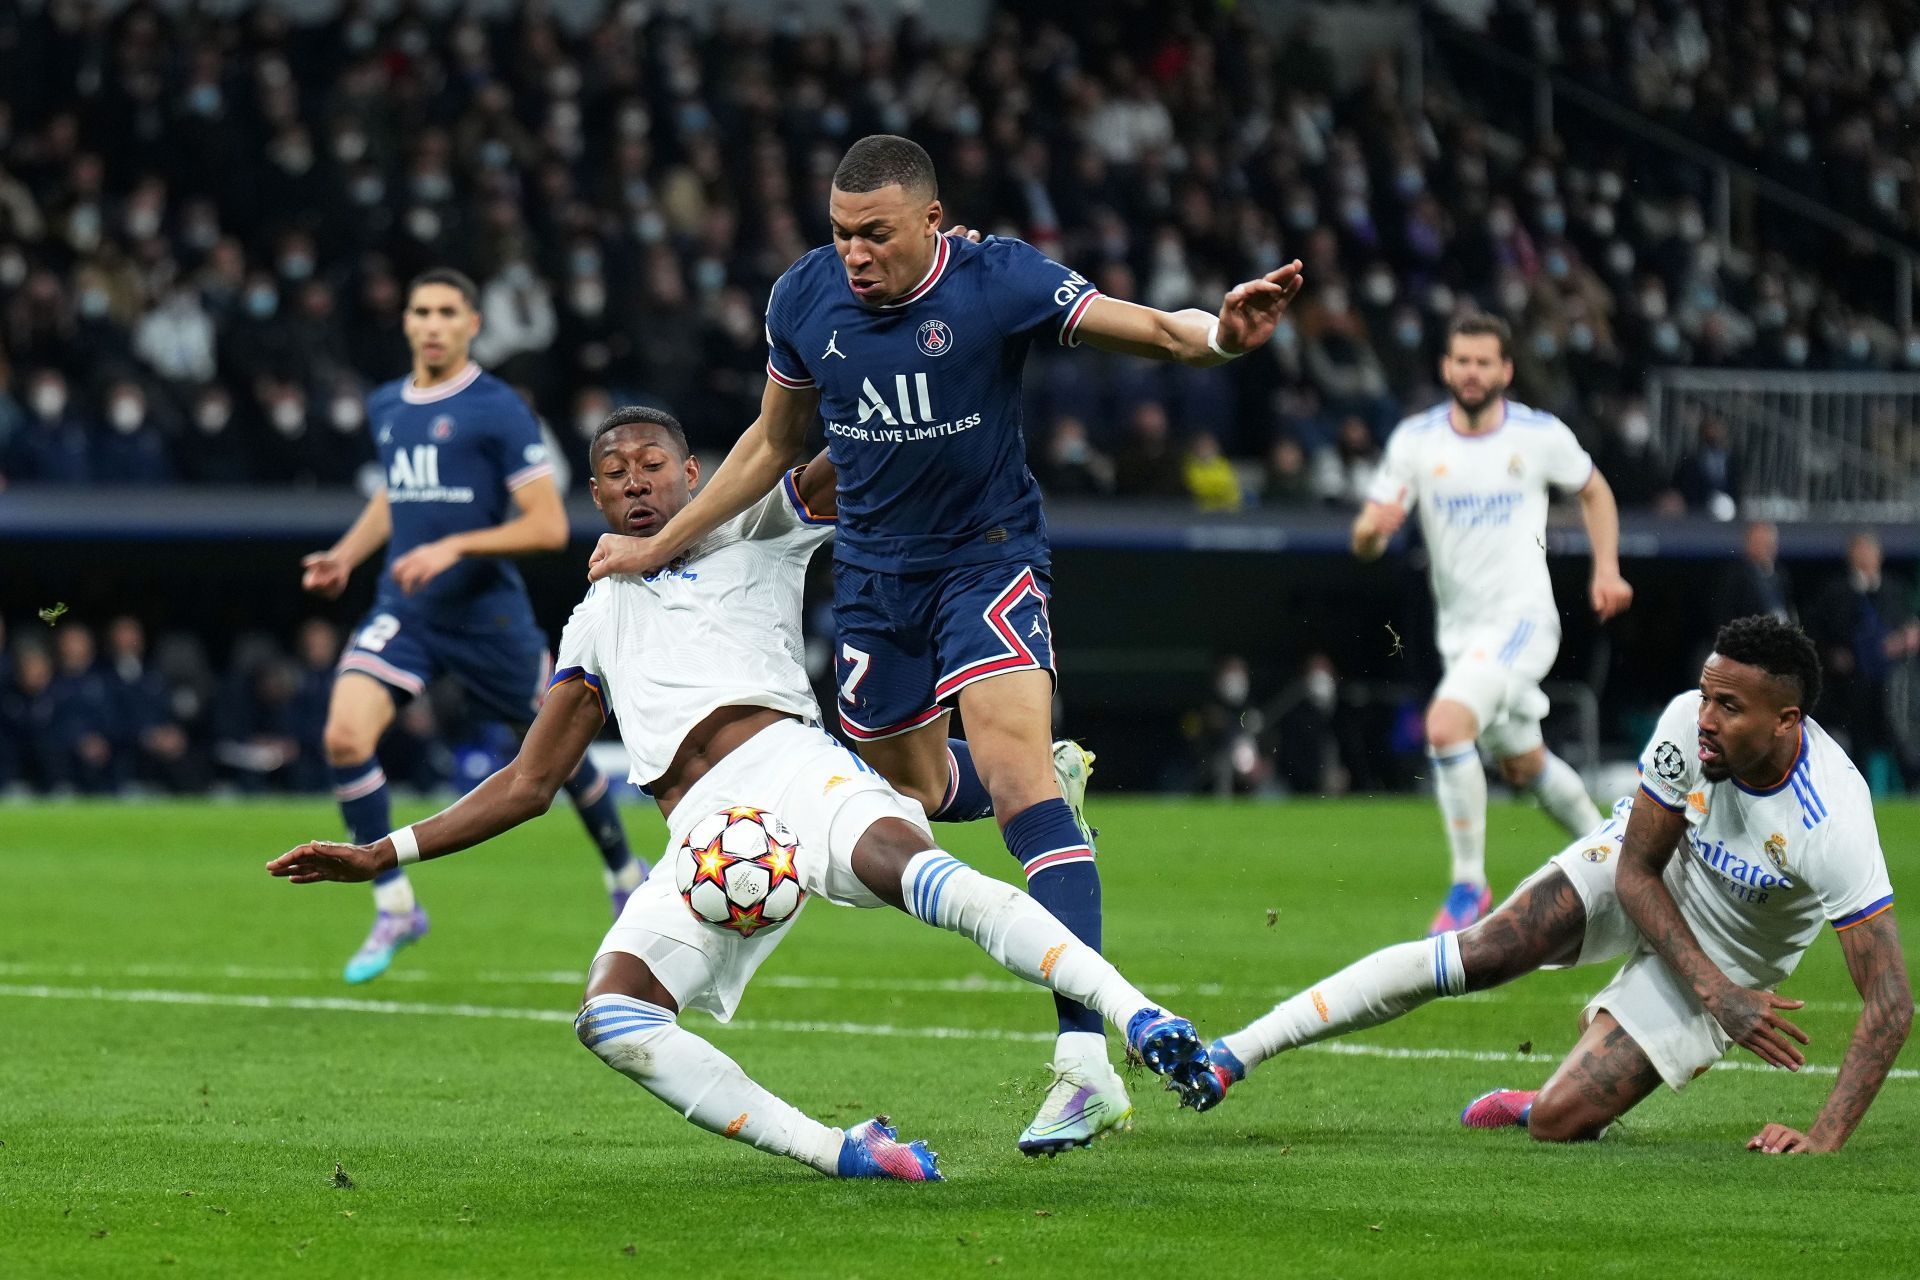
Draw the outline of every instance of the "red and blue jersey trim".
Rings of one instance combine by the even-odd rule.
[[[825,516],[814,513],[799,494],[796,481],[804,466],[791,469],[783,476],[782,487],[791,506],[802,522],[809,525],[830,527],[837,524],[837,519],[832,516]]]
[[[1684,805],[1671,803],[1657,794],[1643,782],[1639,786],[1639,791],[1662,808],[1675,813],[1682,813],[1686,810]]]
[[[1086,290],[1075,302],[1063,320],[1059,332],[1058,340],[1061,345],[1068,347],[1077,347],[1079,343],[1078,328],[1092,302],[1102,294],[1099,289],[1089,286]]]
[[[1894,899],[1891,893],[1831,923],[1836,931],[1844,930],[1864,922],[1892,908]]]
[[[604,718],[610,716],[610,705],[601,677],[578,666],[556,669],[546,686],[549,691],[561,685],[574,680],[581,680],[594,692],[598,700]]]
[[[769,377],[780,386],[792,390],[799,390],[810,389],[816,385],[812,378],[794,378],[785,374],[776,367],[770,358],[766,367]]]

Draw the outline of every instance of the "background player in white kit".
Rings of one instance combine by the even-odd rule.
[[[1453,884],[1429,931],[1434,934],[1471,925],[1492,906],[1484,862],[1487,789],[1480,749],[1497,760],[1508,784],[1531,792],[1569,832],[1582,832],[1599,817],[1577,771],[1545,749],[1539,726],[1549,703],[1538,687],[1556,658],[1561,629],[1546,564],[1544,535],[1550,488],[1578,494],[1593,556],[1589,601],[1601,621],[1625,611],[1633,592],[1618,570],[1618,511],[1610,488],[1567,426],[1560,419],[1504,398],[1512,377],[1509,327],[1495,316],[1467,315],[1453,321],[1440,371],[1450,400],[1396,426],[1368,500],[1352,528],[1352,549],[1361,559],[1377,559],[1411,511],[1417,509],[1428,551],[1444,676],[1427,710],[1424,729],[1451,854]]]
[[[843,906],[900,908],[927,923],[968,936],[1013,973],[1099,1010],[1125,1031],[1130,1049],[1196,1106],[1218,1088],[1192,1024],[1163,1013],[1027,894],[983,875],[935,847],[923,811],[823,731],[803,662],[800,615],[806,563],[832,532],[833,479],[826,466],[802,489],[803,470],[655,571],[596,582],[564,631],[555,681],[515,761],[440,815],[364,845],[302,845],[267,865],[295,882],[364,880],[415,859],[441,856],[486,840],[544,811],[613,710],[637,781],[648,786],[669,823],[668,856],[629,901],[596,955],[575,1029],[586,1046],[700,1127],[804,1162],[832,1176],[938,1179],[933,1156],[919,1143],[901,1144],[880,1119],[843,1132],[807,1117],[754,1082],[733,1061],[674,1021],[690,1005],[729,1020],[748,980],[792,925],[742,937],[695,918],[675,887],[670,853],[698,820],[744,804],[775,813],[797,836],[800,886]],[[593,498],[613,529],[649,537],[687,503],[700,471],[677,420],[656,410],[628,407],[608,417],[591,445]]]
[[[1385,1022],[1439,996],[1483,990],[1540,968],[1595,964],[1627,954],[1625,966],[1583,1010],[1581,1039],[1540,1091],[1495,1090],[1470,1103],[1460,1118],[1471,1128],[1523,1124],[1537,1140],[1591,1140],[1663,1082],[1677,1092],[1738,1042],[1772,1065],[1798,1069],[1808,1037],[1780,1015],[1802,1003],[1775,995],[1827,920],[1835,929],[1864,1007],[1832,1091],[1807,1131],[1770,1122],[1747,1145],[1771,1153],[1838,1150],[1862,1119],[1908,1036],[1913,1004],[1868,787],[1840,747],[1806,712],[1818,698],[1821,668],[1812,643],[1793,625],[1758,615],[1722,627],[1697,689],[1672,699],[1641,758],[1642,786],[1610,818],[1556,855],[1495,912],[1467,930],[1387,948],[1312,986],[1248,1027],[1215,1042],[1210,1055],[1226,1086],[1275,1053]]]

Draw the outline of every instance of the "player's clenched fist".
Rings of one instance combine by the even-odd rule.
[[[1604,572],[1595,570],[1590,586],[1590,602],[1599,620],[1605,621],[1626,611],[1632,603],[1633,589],[1618,572]]]
[[[658,554],[656,543],[649,539],[609,533],[601,535],[590,558],[588,576],[590,583],[611,575],[645,574],[660,568],[667,558]]]
[[[302,586],[305,591],[330,599],[335,599],[342,593],[350,577],[350,570],[330,553],[321,552],[308,555],[303,560]]]

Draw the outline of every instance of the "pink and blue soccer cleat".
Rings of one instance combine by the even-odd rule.
[[[886,1117],[882,1116],[861,1123],[845,1133],[836,1173],[843,1178],[888,1179],[915,1182],[945,1180],[937,1167],[937,1154],[929,1151],[921,1139],[905,1143],[897,1142],[897,1131],[886,1123]]]
[[[1461,1113],[1460,1120],[1464,1127],[1485,1129],[1527,1125],[1530,1112],[1538,1091],[1496,1089],[1473,1100]]]
[[[1462,930],[1475,923],[1489,912],[1492,906],[1492,895],[1490,887],[1466,882],[1452,884],[1442,907],[1430,925],[1428,936],[1433,937],[1446,932]]]
[[[1246,1075],[1246,1067],[1226,1045],[1223,1039],[1217,1039],[1208,1046],[1207,1052],[1211,1071],[1218,1088],[1218,1096],[1213,1103],[1197,1107],[1196,1110],[1205,1110],[1223,1099],[1232,1085],[1244,1079]]]
[[[1203,1111],[1217,1105],[1225,1093],[1212,1070],[1207,1051],[1191,1021],[1150,1007],[1135,1013],[1127,1026],[1127,1042],[1131,1053],[1150,1070],[1166,1079],[1168,1089],[1180,1095],[1180,1105]]]
[[[364,942],[346,964],[343,975],[346,982],[353,984],[365,983],[385,972],[399,949],[426,936],[429,930],[428,915],[417,906],[410,912],[378,912],[373,926]]]

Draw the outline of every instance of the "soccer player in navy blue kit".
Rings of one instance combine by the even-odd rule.
[[[1033,895],[1089,945],[1100,945],[1100,890],[1090,842],[1062,793],[1051,759],[1050,551],[1039,489],[1026,465],[1020,418],[1021,367],[1033,341],[1079,344],[1206,367],[1263,344],[1302,283],[1298,261],[1229,291],[1217,316],[1195,310],[1172,314],[1105,297],[1085,278],[1018,240],[945,236],[932,160],[911,140],[880,134],[854,143],[835,172],[829,206],[835,244],[807,253],[773,287],[767,319],[770,356],[761,412],[700,495],[651,539],[603,535],[589,576],[652,571],[768,492],[797,461],[815,418],[824,419],[829,455],[838,472],[835,596],[840,720],[867,760],[937,820],[963,821],[995,814]],[[1125,1125],[1131,1106],[1107,1055],[1099,1015],[1063,1000],[1053,1086],[1018,1145],[1029,1154],[1058,1152]],[[949,705],[959,703],[967,739],[948,739]]]
[[[477,709],[523,731],[538,711],[551,661],[521,578],[506,557],[565,548],[568,522],[537,422],[513,390],[472,363],[467,352],[480,324],[475,285],[459,272],[436,268],[411,281],[403,324],[414,362],[410,376],[380,386],[367,399],[367,418],[388,480],[337,544],[304,560],[303,587],[326,598],[338,597],[356,566],[388,547],[374,607],[358,625],[339,663],[323,737],[338,800],[354,842],[372,841],[391,829],[388,787],[375,750],[400,705],[442,672],[456,677]],[[588,760],[565,785],[603,859],[615,916],[644,877],[645,867],[632,857],[608,782]],[[366,982],[387,970],[397,949],[425,936],[429,924],[403,871],[396,869],[375,880],[376,922],[343,973],[349,983]]]

